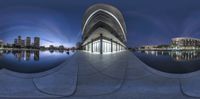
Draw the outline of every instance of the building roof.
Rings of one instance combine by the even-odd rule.
[[[189,40],[187,39],[192,40],[196,40],[200,41],[200,39],[196,38],[188,37],[175,37],[177,38],[172,38],[172,40],[179,40],[186,39]]]
[[[93,5],[87,9],[84,15],[83,20],[82,30],[83,36],[86,35],[91,35],[88,32],[96,25],[106,24],[108,28],[109,26],[114,29],[118,35],[120,35],[121,38],[125,40],[123,41],[127,41],[126,38],[126,27],[123,16],[122,15],[120,11],[116,8],[110,5],[106,4],[97,4]],[[98,20],[101,24],[97,24],[99,23],[97,22]],[[103,15],[107,17],[100,16]],[[108,17],[109,15],[109,19]],[[120,28],[117,28],[118,27]]]

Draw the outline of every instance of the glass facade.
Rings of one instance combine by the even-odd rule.
[[[103,40],[102,45],[103,43],[102,50],[103,48],[103,53],[110,52],[111,52],[111,41]]]
[[[105,53],[103,54],[108,53],[121,51],[125,49],[124,46],[123,46],[120,44],[110,40],[102,39],[102,53]],[[101,47],[101,43],[99,39],[95,41],[89,43],[84,46],[86,51],[96,53],[100,53],[101,49],[100,51]]]
[[[100,40],[96,40],[98,41],[93,42],[93,52],[100,52]]]

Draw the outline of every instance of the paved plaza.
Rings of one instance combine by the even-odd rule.
[[[185,99],[200,98],[200,72],[195,72],[187,74],[178,75],[165,73],[155,70],[149,67],[139,60],[132,52],[128,51],[123,51],[118,53],[112,54],[91,54],[81,51],[77,51],[72,57],[68,58],[65,62],[53,69],[41,73],[33,74],[24,74],[18,73],[3,69],[0,72],[0,97],[4,99],[7,98],[15,98],[26,99],[39,98],[43,99],[47,98],[64,99],[157,99]]]

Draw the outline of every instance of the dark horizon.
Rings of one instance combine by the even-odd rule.
[[[170,0],[166,1],[154,0],[149,1],[145,0],[137,0],[131,1],[121,0],[117,1],[113,0],[108,1],[106,0],[81,1],[71,0],[59,0],[59,2],[55,0],[45,0],[41,1],[37,0],[33,1],[21,0],[11,1],[13,0],[0,0],[0,34],[0,38],[6,42],[11,41],[12,38],[17,35],[21,35],[24,37],[29,36],[33,37],[36,36],[40,36],[42,40],[42,43],[50,45],[63,45],[68,47],[75,46],[76,42],[81,41],[82,32],[81,34],[82,18],[86,9],[90,6],[97,3],[106,3],[114,6],[119,9],[122,13],[124,17],[126,23],[127,29],[127,43],[128,47],[135,47],[143,45],[152,45],[167,44],[170,42],[171,38],[184,36],[189,37],[200,38],[200,29],[199,25],[200,17],[198,17],[200,14],[200,6],[199,8],[200,1],[194,0]]]

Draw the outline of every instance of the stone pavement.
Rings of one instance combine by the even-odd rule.
[[[188,74],[180,75],[169,74],[154,70],[146,65],[137,58],[133,53],[129,51],[125,51],[113,54],[102,55],[96,54],[89,54],[85,52],[79,51],[69,58],[64,63],[57,67],[48,71],[42,73],[34,74],[26,74],[16,73],[11,71],[5,70],[0,70],[0,97],[4,99],[9,98],[18,98],[22,99],[33,98],[50,99],[48,98],[71,99],[130,99],[183,99],[200,98],[200,72],[196,72]]]

